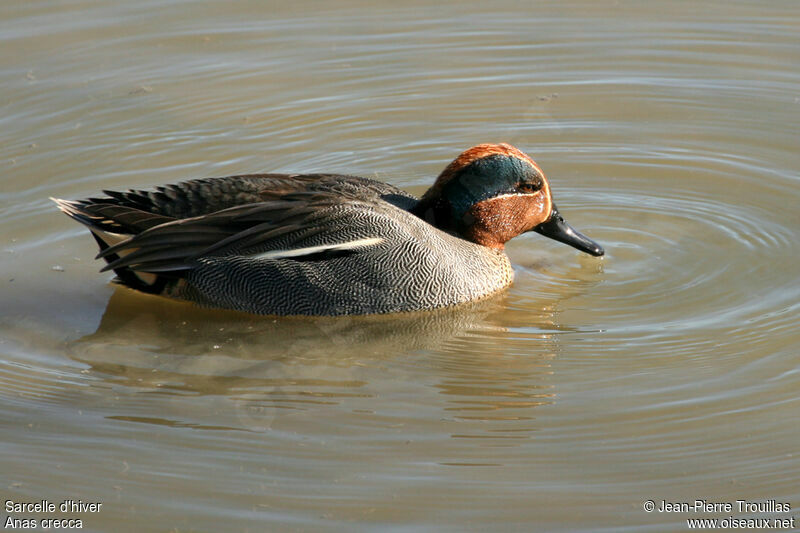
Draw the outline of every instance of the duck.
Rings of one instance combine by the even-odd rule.
[[[96,258],[107,262],[100,272],[114,271],[118,283],[141,292],[186,300],[205,306],[265,315],[308,316],[364,315],[424,311],[455,306],[487,298],[511,286],[515,274],[505,250],[505,242],[526,232],[535,232],[593,256],[603,256],[603,247],[570,226],[556,208],[546,175],[531,157],[506,142],[474,145],[449,163],[421,199],[387,183],[363,177],[328,173],[308,174],[255,174],[195,179],[145,190],[103,191],[104,196],[77,200],[51,198],[62,212],[88,228],[100,248]]]

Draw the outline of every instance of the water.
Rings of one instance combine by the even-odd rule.
[[[798,454],[798,233],[799,10],[796,2],[681,2],[461,3],[437,6],[360,3],[270,5],[245,2],[45,2],[8,0],[0,10],[0,169],[0,288],[0,378],[3,500],[103,502],[100,512],[22,514],[4,511],[2,518],[79,517],[88,531],[463,531],[467,530],[674,531],[686,529],[686,518],[796,517],[800,501]],[[509,245],[517,281],[506,293],[471,308],[397,318],[276,319],[208,311],[115,288],[99,270],[89,233],[60,214],[46,197],[82,198],[106,189],[144,187],[191,178],[264,171],[337,171],[376,177],[421,194],[453,156],[473,143],[509,141],[533,156],[550,178],[556,201],[570,223],[605,246],[607,257],[597,260],[531,233]],[[646,513],[644,501],[789,501],[789,513]]]

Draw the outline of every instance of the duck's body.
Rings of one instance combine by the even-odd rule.
[[[107,192],[108,197],[74,201],[55,200],[63,212],[92,229],[103,256],[123,284],[142,291],[195,301],[211,306],[271,315],[331,315],[383,313],[424,310],[460,304],[486,297],[510,285],[514,274],[502,244],[520,232],[552,226],[558,214],[552,203],[546,179],[531,159],[509,145],[480,145],[463,153],[444,172],[421,200],[391,185],[361,177],[327,174],[286,175],[270,174],[194,180],[149,191]],[[576,233],[574,246],[601,256],[602,249]]]

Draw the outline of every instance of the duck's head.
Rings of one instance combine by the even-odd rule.
[[[602,256],[605,252],[601,246],[572,228],[559,213],[552,199],[548,181],[539,166],[526,154],[509,144],[481,144],[466,150],[449,164],[422,198],[414,211],[419,216],[441,229],[455,233],[468,240],[491,248],[502,249],[508,240],[526,231],[534,231],[595,256]]]

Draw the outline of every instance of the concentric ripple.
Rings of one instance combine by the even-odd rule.
[[[713,198],[694,199],[663,197],[644,197],[619,193],[601,199],[600,213],[625,213],[615,227],[601,227],[596,231],[607,233],[604,239],[612,253],[604,272],[610,275],[611,288],[618,289],[617,284],[625,283],[626,292],[608,295],[611,301],[623,299],[630,305],[630,293],[637,294],[638,306],[627,309],[632,313],[640,312],[639,306],[653,312],[653,307],[672,306],[678,301],[682,303],[677,310],[681,321],[696,319],[709,313],[741,304],[753,305],[753,288],[765,290],[774,284],[765,275],[763,262],[744,259],[749,256],[770,257],[775,261],[790,260],[792,244],[790,231],[756,207],[731,206]],[[718,290],[723,287],[727,290],[723,293]]]
[[[669,353],[676,355],[722,354],[742,346],[755,350],[761,342],[781,345],[780,338],[790,339],[796,324],[796,314],[791,312],[800,296],[796,273],[786,267],[796,260],[798,249],[791,209],[785,205],[778,191],[762,191],[748,203],[745,198],[706,193],[699,187],[695,195],[679,195],[657,190],[638,190],[635,183],[626,190],[581,190],[581,200],[570,203],[568,212],[594,222],[589,233],[606,247],[607,255],[602,262],[599,274],[587,265],[592,261],[578,258],[587,264],[580,268],[574,266],[574,258],[559,259],[542,272],[533,271],[539,296],[573,295],[578,281],[587,284],[576,299],[559,304],[565,313],[580,311],[590,323],[582,326],[605,332],[603,344],[629,348],[639,343],[648,354]]]

